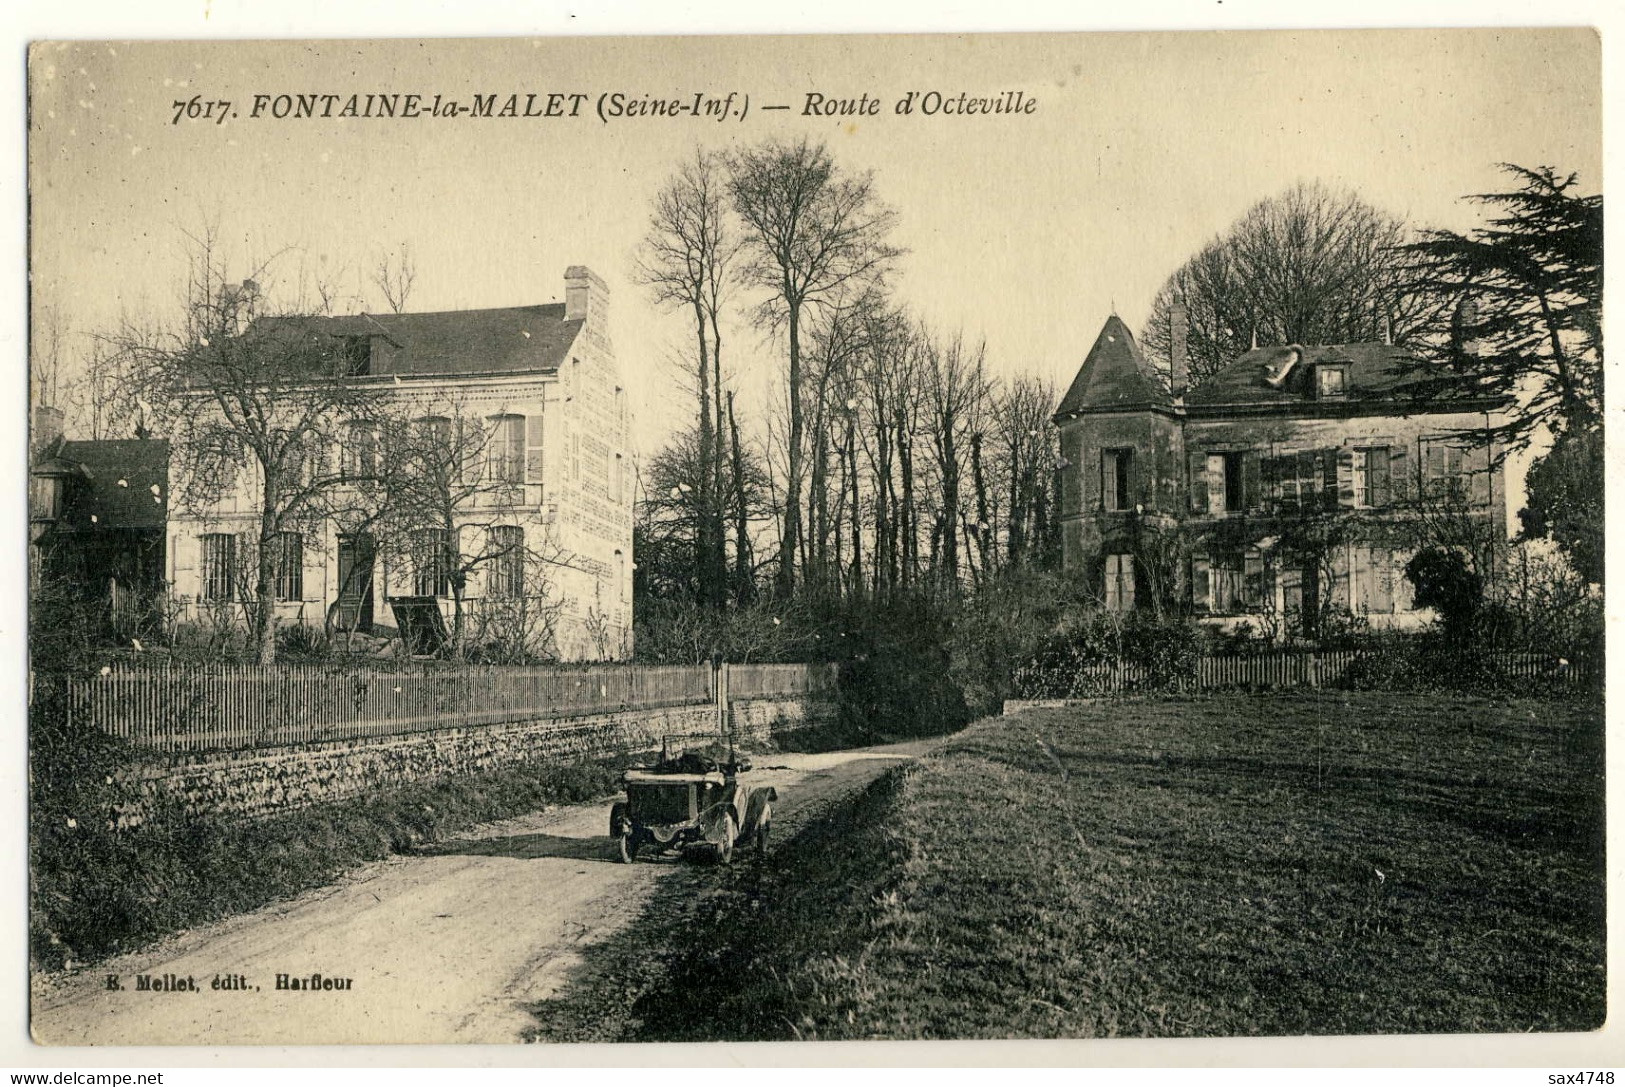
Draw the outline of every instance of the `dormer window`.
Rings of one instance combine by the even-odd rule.
[[[370,336],[353,335],[344,337],[343,348],[343,356],[347,377],[367,376],[371,374],[372,346]]]
[[[34,520],[55,520],[61,517],[62,502],[65,480],[63,476],[51,474],[39,474],[31,477],[31,515]]]
[[[1317,398],[1324,400],[1344,399],[1346,392],[1346,367],[1339,365],[1323,365],[1316,369],[1317,387]]]

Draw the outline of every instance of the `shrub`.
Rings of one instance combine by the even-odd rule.
[[[980,716],[998,713],[1004,701],[1015,696],[1015,676],[1021,667],[1031,661],[1068,612],[1086,608],[1089,598],[1080,579],[1060,573],[1025,568],[1006,572],[981,586],[963,605],[954,619],[948,641],[949,670],[972,714]]]
[[[1137,674],[1131,686],[1146,690],[1173,690],[1195,677],[1208,637],[1197,624],[1185,619],[1160,619],[1142,612],[1123,615],[1099,611],[1070,616],[1016,673],[1015,686],[1020,698],[1060,698],[1079,697],[1120,688],[1115,670],[1120,665],[1135,665]]]
[[[331,646],[321,629],[301,624],[278,627],[276,634],[278,660],[290,663],[325,660],[330,654]]]

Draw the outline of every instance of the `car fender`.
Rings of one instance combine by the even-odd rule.
[[[739,823],[741,837],[753,834],[760,828],[769,824],[771,820],[771,804],[777,800],[777,793],[775,787],[768,786],[751,789],[745,804],[745,814]]]
[[[739,788],[736,784],[730,784],[716,802],[700,812],[698,818],[701,833],[707,841],[718,842],[722,841],[725,817],[731,814],[735,822],[736,832],[742,825],[741,813],[738,806]]]

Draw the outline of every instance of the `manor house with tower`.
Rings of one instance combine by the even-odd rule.
[[[1432,613],[1416,606],[1403,570],[1427,527],[1449,522],[1456,538],[1505,542],[1505,496],[1497,445],[1489,437],[1502,402],[1461,392],[1437,392],[1439,372],[1391,343],[1256,346],[1193,386],[1189,381],[1181,307],[1176,307],[1168,381],[1148,362],[1127,327],[1114,313],[1106,322],[1054,415],[1061,437],[1061,518],[1064,565],[1086,577],[1106,607],[1121,612],[1175,601],[1218,624],[1246,622],[1275,636],[1318,633],[1328,616],[1356,617],[1375,629],[1421,625]]]

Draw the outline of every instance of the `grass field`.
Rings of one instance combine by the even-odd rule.
[[[1600,705],[1408,695],[1299,693],[1108,704],[984,720],[777,848],[765,863],[731,872],[708,896],[658,904],[667,953],[635,957],[660,963],[597,1036],[636,1039],[1079,1037],[1588,1030],[1604,1020],[1602,711]]]

